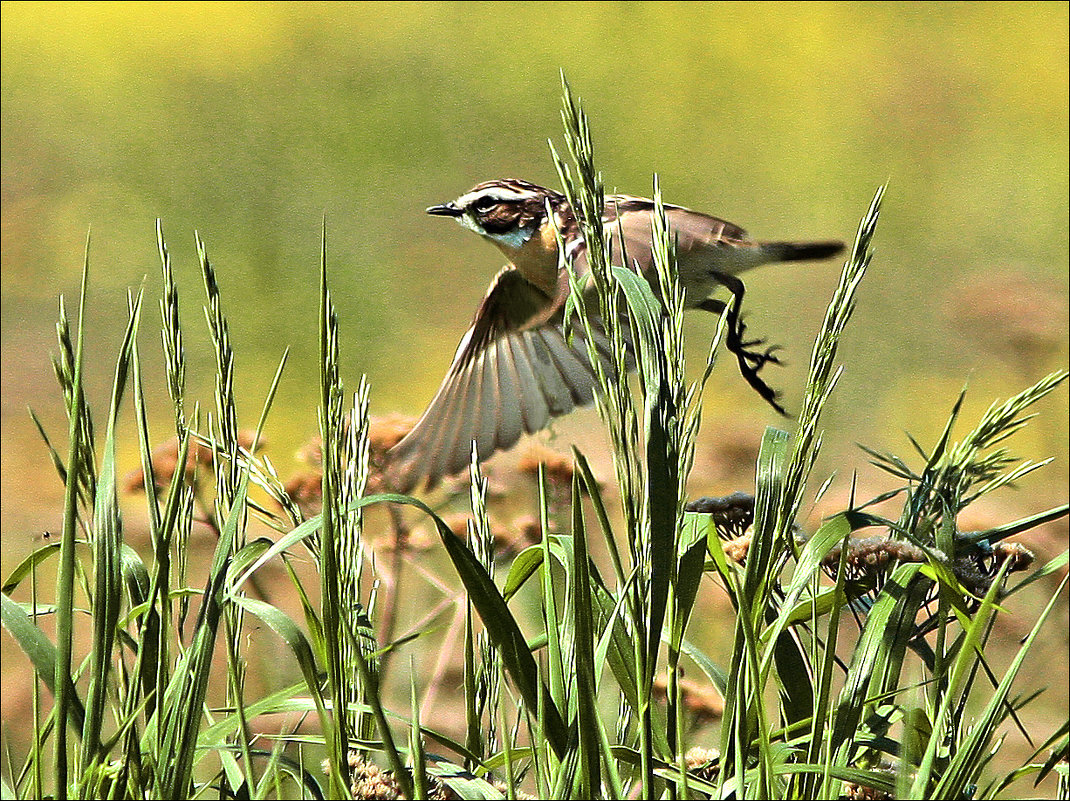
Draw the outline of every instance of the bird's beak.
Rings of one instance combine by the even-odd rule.
[[[426,209],[427,214],[438,216],[459,217],[463,215],[463,211],[451,202],[445,204],[432,206]]]

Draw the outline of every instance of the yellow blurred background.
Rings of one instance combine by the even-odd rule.
[[[656,171],[667,200],[733,220],[761,239],[850,239],[878,184],[889,182],[872,265],[840,352],[847,367],[824,420],[827,437],[811,490],[836,471],[833,497],[846,498],[853,470],[872,495],[894,484],[870,465],[856,443],[914,458],[905,432],[932,446],[960,389],[969,383],[961,435],[993,400],[1007,398],[1068,361],[1068,5],[1059,3],[31,3],[2,4],[2,536],[4,574],[61,522],[62,488],[25,409],[33,407],[59,443],[66,427],[50,363],[59,294],[74,308],[87,232],[91,229],[87,387],[102,420],[131,288],[147,287],[141,341],[154,431],[166,438],[170,419],[157,331],[160,278],[154,226],[161,219],[181,286],[191,397],[210,408],[214,357],[206,333],[192,232],[200,232],[219,275],[234,348],[242,424],[253,426],[284,347],[291,357],[268,428],[271,458],[284,476],[295,468],[295,451],[317,428],[316,304],[320,222],[326,216],[330,280],[341,322],[343,375],[351,389],[363,373],[372,385],[372,413],[419,413],[433,393],[500,259],[484,242],[422,211],[492,177],[518,177],[557,186],[546,139],[561,145],[559,70],[563,69],[590,116],[599,165],[611,190],[648,195]],[[838,276],[835,264],[769,267],[748,276],[749,330],[784,346],[789,365],[764,374],[797,410],[812,341]],[[1017,454],[1056,462],[979,508],[976,528],[1005,522],[1064,503],[1068,489],[1066,387],[1038,406],[1041,416],[1010,444]],[[748,488],[702,467],[736,440],[753,441],[765,425],[787,426],[744,385],[730,360],[722,358],[711,384],[693,494]],[[593,411],[560,425],[557,440],[603,448]],[[690,322],[692,368],[698,368],[714,326],[709,317]],[[121,453],[126,468],[136,467],[135,428],[127,411]],[[1048,558],[1067,544],[1065,523],[1034,545]],[[1066,684],[1064,613],[1056,641],[1055,685]],[[4,636],[4,677],[19,667]]]

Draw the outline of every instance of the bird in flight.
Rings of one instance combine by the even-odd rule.
[[[566,301],[570,292],[568,274],[559,255],[559,234],[566,258],[580,277],[589,272],[586,246],[577,217],[563,194],[519,179],[482,182],[452,202],[427,208],[427,214],[450,217],[498,247],[510,262],[494,278],[457,350],[449,371],[426,411],[411,430],[388,454],[388,477],[393,490],[407,493],[423,482],[427,489],[469,465],[474,444],[479,461],[514,445],[523,434],[541,431],[552,419],[593,401],[597,381],[580,326],[567,338],[564,330]],[[765,263],[830,258],[844,250],[843,242],[755,242],[735,224],[678,206],[664,204],[670,235],[675,241],[678,273],[686,307],[728,314],[727,348],[736,355],[743,377],[775,408],[783,414],[775,393],[757,374],[764,364],[778,361],[771,348],[761,351],[749,350],[761,341],[744,341],[739,309],[745,289],[737,274]],[[603,220],[611,261],[619,266],[621,240],[629,263],[657,286],[651,238],[654,201],[614,194],[605,198]],[[597,325],[592,327],[593,344],[607,375],[613,374],[609,337]],[[709,297],[721,285],[731,292],[734,300],[727,303]]]

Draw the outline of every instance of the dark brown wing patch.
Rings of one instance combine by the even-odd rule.
[[[473,322],[458,351],[451,372],[465,365],[489,343],[505,332],[524,328],[534,324],[553,311],[554,300],[528,281],[514,268],[506,267],[499,272],[477,310]]]

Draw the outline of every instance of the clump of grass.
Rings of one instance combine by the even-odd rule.
[[[55,700],[35,721],[31,747],[21,766],[8,765],[3,791],[9,797],[458,797],[825,798],[994,797],[1021,780],[1057,773],[1066,798],[1067,722],[1050,732],[1022,732],[1036,751],[1012,771],[993,770],[993,750],[1031,698],[1014,695],[1019,672],[1066,583],[1067,551],[1038,568],[1009,537],[1068,514],[1066,505],[981,532],[958,529],[962,509],[1047,463],[1017,460],[1004,446],[1040,401],[1067,380],[1059,371],[989,411],[955,443],[961,396],[938,443],[909,460],[871,450],[875,465],[899,479],[899,489],[863,503],[856,499],[805,537],[798,520],[821,441],[820,414],[841,373],[836,354],[871,257],[883,188],[866,212],[814,346],[804,402],[795,432],[767,429],[758,457],[754,490],[720,499],[688,499],[686,486],[700,425],[701,398],[723,327],[696,382],[686,381],[681,328],[682,298],[658,183],[652,237],[658,278],[652,284],[613,264],[599,214],[604,196],[586,116],[566,84],[564,89],[565,159],[554,153],[566,195],[582,217],[595,294],[573,274],[569,322],[588,343],[605,336],[612,359],[590,358],[600,371],[598,403],[613,449],[616,487],[601,487],[583,454],[523,468],[538,492],[529,528],[542,539],[504,558],[495,541],[495,503],[478,464],[472,466],[468,519],[458,526],[417,498],[379,493],[381,460],[398,427],[368,419],[369,386],[362,380],[350,403],[340,377],[341,342],[329,290],[325,233],[320,258],[320,431],[312,472],[285,484],[257,448],[285,363],[283,356],[252,435],[240,433],[223,294],[202,242],[197,243],[217,366],[215,410],[204,426],[186,399],[179,295],[161,230],[163,343],[176,437],[165,456],[151,447],[138,346],[142,296],[132,297],[100,452],[82,390],[88,255],[75,328],[61,305],[57,370],[69,420],[66,457],[47,444],[66,491],[63,537],[33,553],[4,584],[2,619]],[[413,630],[395,635],[403,557],[415,545],[405,507],[430,525],[456,577],[433,576],[444,598]],[[131,387],[141,452],[140,473],[128,485],[144,490],[152,553],[140,555],[124,541],[115,458],[117,410]],[[460,637],[445,636],[434,663],[459,665],[463,683],[454,730],[427,722],[419,696],[439,689],[441,672],[422,682],[410,654],[432,642],[439,621],[452,608]],[[1019,590],[1064,573],[1008,668],[998,672],[985,653],[995,620]],[[248,694],[248,642],[275,637],[300,681],[260,698]],[[735,610],[731,653],[708,654],[692,635],[705,587],[721,586]],[[194,522],[209,523],[216,540],[211,567],[198,581],[188,575],[185,556]],[[373,557],[364,511],[385,505],[393,557],[387,566]],[[297,620],[257,584],[267,565],[282,565],[301,617]],[[37,600],[36,570],[59,554],[54,606]],[[297,716],[268,735],[255,721],[283,713]],[[251,516],[276,529],[275,537],[250,536]],[[74,654],[83,620],[91,630],[87,653]],[[873,509],[900,500],[899,514],[879,517]],[[699,716],[720,720],[719,733],[694,725]],[[55,616],[55,641],[37,623],[45,615]],[[299,569],[307,556],[316,568],[312,582]],[[250,498],[253,485],[273,503]],[[30,601],[13,599],[29,585]]]

